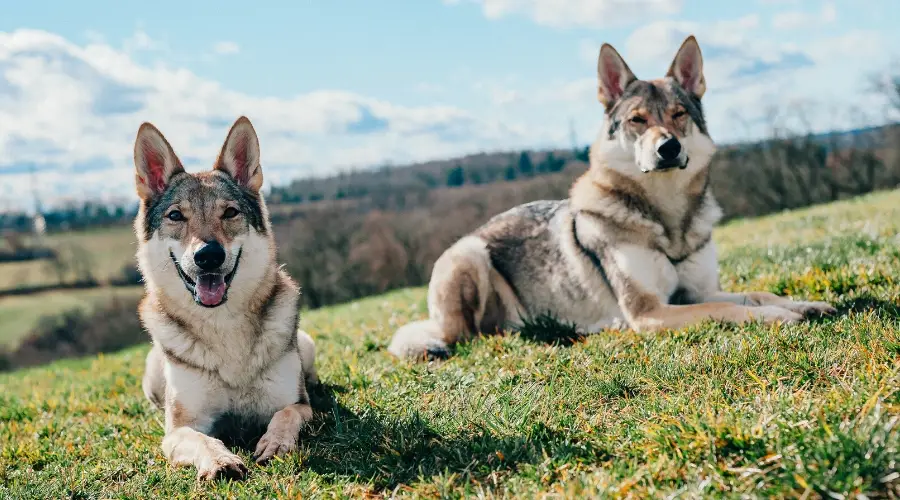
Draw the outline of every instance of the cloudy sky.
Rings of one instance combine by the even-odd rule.
[[[133,201],[132,144],[141,121],[152,121],[167,137],[189,170],[210,167],[232,121],[246,113],[259,132],[267,187],[298,177],[491,150],[572,145],[572,127],[578,142],[587,144],[597,132],[603,111],[596,99],[596,57],[603,41],[616,45],[639,78],[661,77],[684,36],[694,32],[704,52],[708,90],[705,99],[713,136],[720,144],[761,135],[772,107],[791,118],[801,109],[809,125],[820,130],[884,122],[881,103],[867,91],[867,77],[900,60],[900,31],[896,30],[895,0],[378,0],[280,1],[262,2],[159,0],[155,2],[34,0],[6,5],[0,18],[0,210],[29,205],[33,183],[45,201],[84,198]]]

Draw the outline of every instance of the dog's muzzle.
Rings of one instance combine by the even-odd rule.
[[[682,157],[683,148],[679,140],[675,137],[661,138],[656,145],[656,153],[657,161],[655,167],[651,171],[665,171],[677,168],[682,170],[687,168],[690,159],[686,156]]]
[[[218,307],[227,301],[227,293],[231,283],[238,269],[243,249],[239,249],[235,264],[231,271],[226,274],[205,272],[198,275],[196,281],[193,279],[183,270],[173,252],[170,249],[170,257],[174,264],[175,268],[185,287],[192,296],[195,302],[199,305],[210,308]]]

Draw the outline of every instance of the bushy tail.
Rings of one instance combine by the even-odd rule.
[[[434,358],[444,358],[449,356],[449,348],[443,337],[440,327],[436,321],[429,319],[428,320],[418,321],[406,324],[397,330],[388,348],[388,352],[399,358],[409,359]]]

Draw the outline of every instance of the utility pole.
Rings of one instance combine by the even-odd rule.
[[[35,167],[32,163],[30,167],[30,179],[32,194],[34,202],[34,215],[32,219],[32,230],[37,240],[36,242],[37,246],[43,246],[43,237],[46,230],[46,222],[43,215],[43,211],[40,199],[38,193]]]

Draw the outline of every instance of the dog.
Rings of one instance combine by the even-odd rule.
[[[493,332],[531,317],[548,314],[574,325],[582,332],[593,332],[612,327],[629,327],[639,332],[676,329],[708,320],[742,323],[752,321],[792,323],[814,314],[832,314],[836,310],[828,303],[800,301],[766,292],[728,293],[720,288],[717,253],[711,232],[722,214],[710,188],[710,162],[716,147],[708,132],[701,101],[706,89],[701,50],[694,36],[688,36],[678,50],[664,79],[639,80],[611,44],[601,46],[598,63],[598,99],[605,109],[604,125],[590,150],[590,169],[575,181],[566,200],[530,202],[501,213],[448,248],[435,263],[428,288],[429,319],[410,323],[397,330],[387,350],[400,358],[446,357],[454,344],[479,332]]]
[[[237,416],[262,427],[268,425],[253,454],[258,464],[297,449],[300,430],[313,418],[306,385],[319,382],[314,366],[315,346],[309,334],[299,330],[299,287],[276,263],[276,246],[261,189],[263,181],[258,137],[250,121],[243,116],[232,125],[212,170],[194,174],[188,173],[161,132],[149,122],[141,124],[135,141],[134,156],[136,189],[141,203],[133,226],[138,242],[137,261],[145,282],[146,293],[138,308],[141,321],[154,343],[146,359],[146,370],[142,385],[146,397],[165,413],[165,434],[161,447],[168,462],[177,466],[195,466],[200,480],[222,477],[242,478],[248,473],[244,462],[210,432],[223,416]]]

